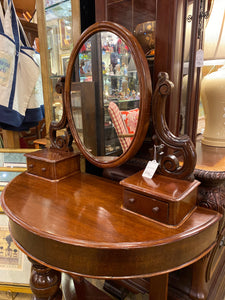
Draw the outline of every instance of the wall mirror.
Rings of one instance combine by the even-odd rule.
[[[68,65],[65,82],[65,108],[71,132],[81,152],[90,162],[99,167],[112,167],[122,164],[134,155],[140,148],[146,135],[149,123],[150,111],[151,89],[151,79],[148,64],[142,49],[135,37],[126,29],[120,25],[110,22],[99,22],[89,27],[81,36],[77,44],[72,51]]]

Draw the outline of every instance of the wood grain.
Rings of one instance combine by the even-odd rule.
[[[164,273],[184,266],[198,259],[207,253],[214,246],[220,214],[203,208],[197,208],[186,222],[177,228],[169,228],[128,212],[121,208],[122,200],[122,187],[116,183],[88,174],[79,173],[55,183],[24,173],[14,179],[5,189],[2,196],[2,207],[11,220],[10,224],[11,232],[18,245],[25,253],[48,266],[76,274],[99,278],[118,278],[141,277]]]

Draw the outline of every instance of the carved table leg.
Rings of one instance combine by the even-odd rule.
[[[29,258],[32,264],[32,267],[30,281],[30,286],[33,293],[33,299],[36,300],[61,300],[62,298],[62,293],[59,287],[61,282],[61,273],[59,272],[44,266]]]
[[[150,278],[149,300],[165,300],[167,299],[168,291],[168,273],[160,275],[151,277]]]

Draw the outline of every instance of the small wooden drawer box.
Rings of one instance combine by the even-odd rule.
[[[187,216],[191,213],[196,206],[197,188],[200,183],[196,180],[192,182],[172,178],[156,174],[152,179],[149,179],[142,177],[143,170],[121,181],[120,184],[124,186],[123,207],[128,210],[168,225],[178,225]]]
[[[52,180],[58,180],[63,178],[75,172],[80,170],[80,158],[79,154],[75,154],[70,152],[65,152],[55,149],[49,149],[45,148],[45,149],[30,153],[25,155],[27,159],[27,172],[31,174]]]

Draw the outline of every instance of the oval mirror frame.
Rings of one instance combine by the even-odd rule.
[[[135,155],[140,148],[145,138],[148,129],[150,117],[150,105],[152,93],[152,87],[150,73],[148,63],[142,48],[137,40],[127,29],[120,25],[112,22],[102,21],[92,25],[83,32],[74,48],[72,50],[66,74],[64,94],[65,110],[71,132],[72,135],[80,151],[88,161],[98,167],[103,168],[115,167],[123,164]],[[140,94],[139,117],[134,137],[127,151],[126,151],[117,157],[107,157],[107,156],[99,158],[91,154],[80,139],[74,123],[71,107],[71,80],[74,67],[75,61],[83,44],[94,34],[103,31],[107,31],[115,34],[127,45],[133,57],[137,70],[140,90]]]

